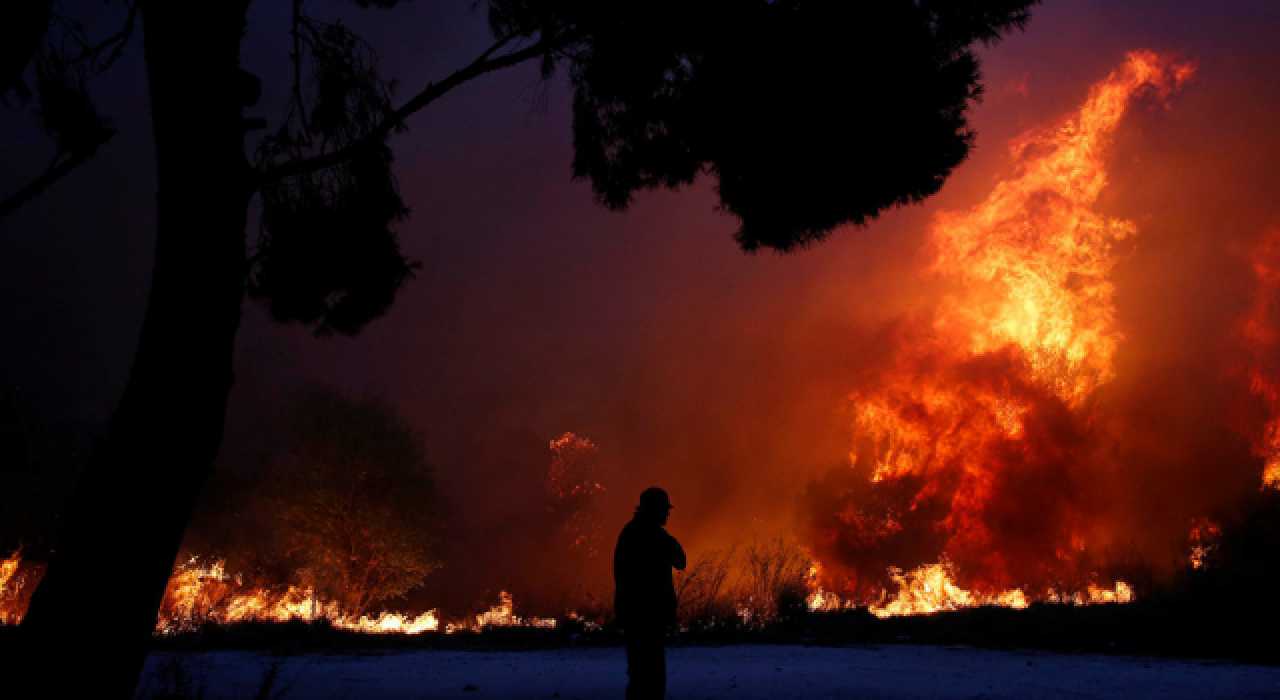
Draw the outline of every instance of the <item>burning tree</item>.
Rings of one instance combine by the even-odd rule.
[[[598,501],[606,490],[597,472],[598,448],[590,439],[580,437],[569,431],[549,442],[552,458],[547,477],[547,491],[551,501],[550,511],[552,516],[571,539],[569,547],[583,551],[590,557],[598,556],[603,542]]]
[[[426,460],[421,437],[385,402],[372,398],[355,398],[332,388],[315,387],[302,391],[288,417],[290,444],[275,466],[273,510],[281,528],[290,561],[296,562],[303,584],[312,587],[320,595],[340,602],[346,615],[358,619],[373,603],[410,591],[441,565],[434,555],[436,517],[434,471]]]
[[[1087,527],[1090,510],[1084,483],[1104,462],[1110,438],[1099,418],[1100,390],[1116,377],[1114,357],[1123,337],[1116,324],[1115,287],[1112,276],[1122,242],[1138,233],[1136,224],[1100,213],[1097,203],[1107,181],[1105,156],[1125,112],[1142,96],[1165,100],[1193,75],[1194,65],[1148,51],[1134,51],[1108,76],[1094,86],[1081,108],[1051,128],[1032,131],[1010,145],[1016,171],[970,211],[938,213],[931,229],[928,272],[955,284],[931,314],[900,319],[882,333],[883,355],[851,397],[854,435],[853,468],[827,480],[840,491],[812,489],[813,530],[822,561],[867,590],[884,587],[886,575],[907,596],[917,589],[956,589],[952,598],[992,602],[1068,594],[1063,585],[1096,598],[1105,592],[1079,575],[1108,543]]]

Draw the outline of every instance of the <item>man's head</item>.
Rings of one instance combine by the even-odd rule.
[[[654,520],[661,525],[666,524],[670,511],[673,507],[665,490],[658,487],[650,487],[641,493],[637,513]]]

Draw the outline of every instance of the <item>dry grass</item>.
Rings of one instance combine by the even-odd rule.
[[[747,542],[727,549],[703,553],[683,572],[677,572],[675,581],[678,604],[678,613],[682,626],[689,628],[703,628],[724,624],[762,626],[794,612],[797,606],[803,609],[806,590],[806,579],[811,563],[808,553],[794,541],[780,536],[765,538],[757,536]]]

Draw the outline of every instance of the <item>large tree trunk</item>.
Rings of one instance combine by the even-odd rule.
[[[244,92],[238,54],[249,0],[225,0],[203,3],[168,0],[143,0],[142,9],[158,173],[157,245],[149,301],[130,377],[105,439],[93,457],[71,503],[61,544],[22,624],[26,666],[4,676],[7,682],[20,677],[29,696],[129,698],[138,678],[168,578],[196,496],[205,481],[222,436],[226,403],[232,384],[232,350],[242,305],[249,173],[244,153],[240,103]]]

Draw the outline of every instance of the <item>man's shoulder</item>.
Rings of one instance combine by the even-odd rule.
[[[642,536],[640,529],[636,521],[631,520],[623,526],[618,536],[617,543],[617,547],[622,547],[627,543],[633,541]]]
[[[643,542],[667,538],[671,536],[661,526],[632,519],[623,527],[619,535],[618,542],[630,541]]]

